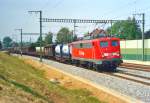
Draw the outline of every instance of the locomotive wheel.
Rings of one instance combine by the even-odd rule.
[[[88,63],[87,66],[88,69],[93,69],[93,64],[92,63]]]
[[[80,66],[80,61],[76,60],[75,59],[75,64],[76,66]]]
[[[103,65],[98,65],[98,69],[99,73],[101,70],[102,72],[104,68]]]
[[[116,70],[117,66],[114,64],[115,65],[111,65],[110,67],[113,72],[114,72],[118,71]]]
[[[94,70],[99,72],[102,71],[102,65],[100,65],[94,64],[93,69],[94,67]]]
[[[103,69],[106,71],[112,72],[116,72],[116,70],[117,66],[113,64],[108,64],[110,65],[105,65],[105,67]]]
[[[96,71],[97,69],[97,67],[95,63],[93,66],[93,70]]]

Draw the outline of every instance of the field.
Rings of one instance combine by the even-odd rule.
[[[44,74],[45,72],[42,70],[36,68],[26,63],[22,60],[17,58],[17,57],[10,56],[6,54],[0,53],[0,102],[3,103],[101,103],[99,100],[92,96],[91,92],[90,92],[86,89],[69,89],[56,83],[54,83],[50,81],[46,78]]]

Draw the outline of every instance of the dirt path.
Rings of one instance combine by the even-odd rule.
[[[105,92],[106,90],[101,89],[103,90],[101,90],[90,85],[83,82],[76,78],[74,78],[71,76],[68,75],[70,74],[67,75],[55,68],[50,66],[43,63],[41,63],[37,61],[33,60],[29,58],[24,58],[25,63],[27,63],[31,65],[36,68],[38,68],[45,71],[45,75],[48,80],[55,80],[59,82],[60,84],[61,85],[67,88],[74,89],[81,89],[81,88],[89,90],[92,94],[92,95],[96,97],[100,100],[102,101],[106,101],[106,103],[127,103],[128,99],[128,98],[124,97],[122,98],[126,98],[126,100],[124,99],[119,99],[123,97],[121,97],[119,98],[115,96]]]

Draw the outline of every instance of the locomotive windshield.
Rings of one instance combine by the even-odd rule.
[[[101,47],[108,47],[108,42],[106,41],[101,41],[100,44]]]
[[[118,41],[112,41],[111,44],[113,46],[118,46]]]

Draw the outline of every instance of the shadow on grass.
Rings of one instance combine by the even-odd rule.
[[[34,96],[35,96],[44,100],[48,102],[48,103],[52,103],[54,102],[50,101],[45,97],[41,95],[37,92],[33,90],[33,89],[29,87],[24,85],[12,80],[8,80],[7,78],[2,75],[0,75],[0,79],[1,79],[7,82],[12,84],[18,88],[20,88],[26,92],[27,92],[33,95]]]

